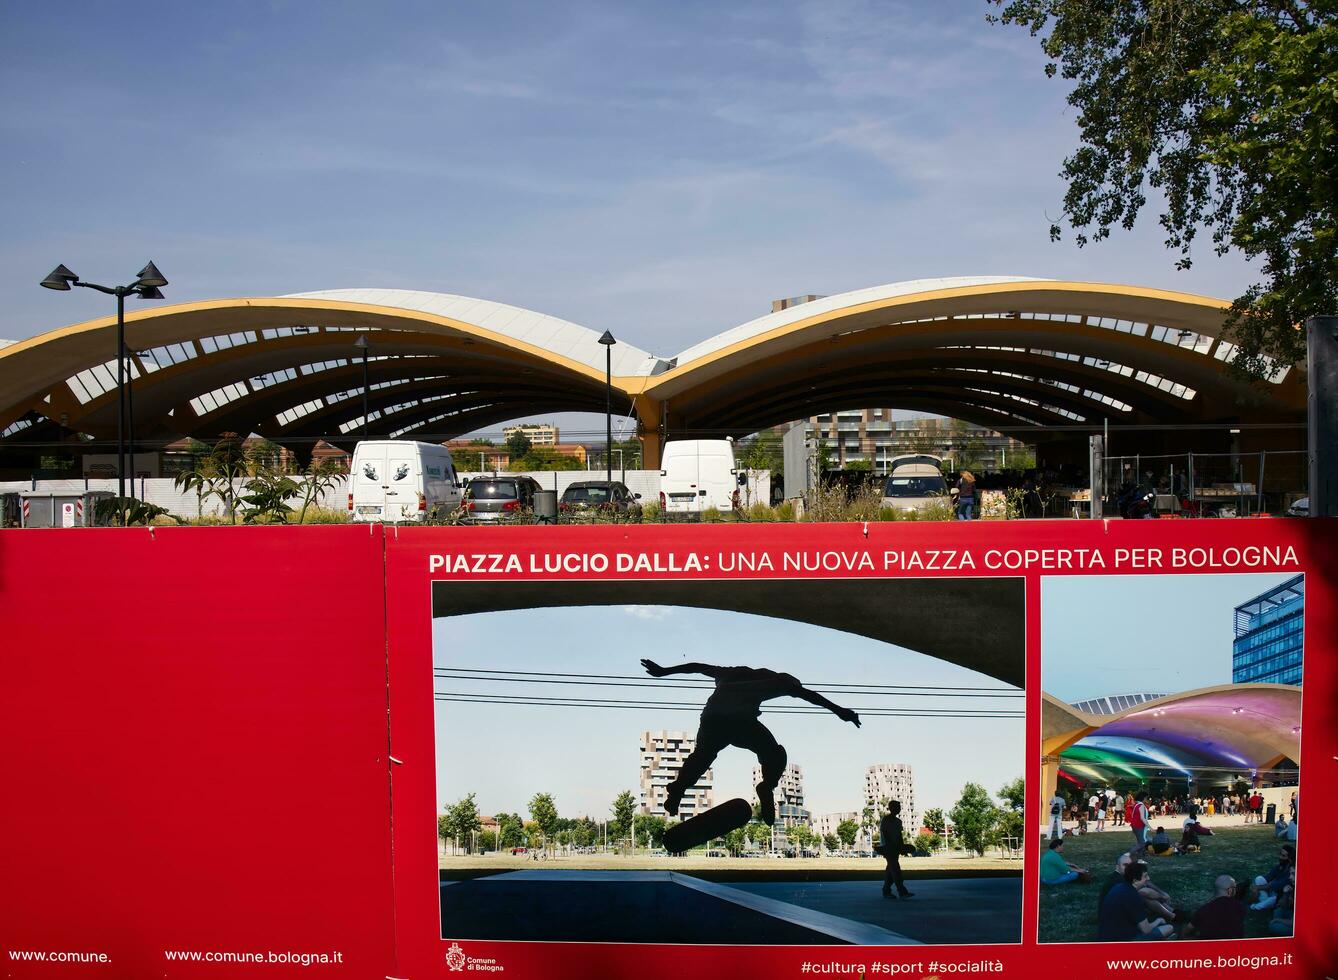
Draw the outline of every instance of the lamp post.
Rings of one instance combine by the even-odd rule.
[[[117,450],[118,498],[123,501],[126,497],[125,490],[126,443],[125,436],[128,395],[126,381],[126,351],[124,333],[124,298],[130,294],[145,299],[163,299],[160,287],[169,284],[151,260],[137,275],[136,281],[128,285],[111,287],[83,281],[63,264],[59,265],[39,284],[46,288],[61,291],[69,291],[72,285],[91,289],[117,297]],[[122,508],[121,519],[123,526],[125,517]],[[131,450],[133,454],[133,436]]]
[[[354,347],[361,351],[363,384],[362,438],[367,439],[369,410],[368,406],[369,390],[368,367],[368,354],[369,344],[366,334],[361,334],[354,343]]]
[[[617,342],[610,332],[606,330],[597,342],[606,347],[606,479],[610,485],[612,470],[611,466],[612,444],[611,413],[611,348]]]

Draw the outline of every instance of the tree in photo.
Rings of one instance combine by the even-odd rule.
[[[498,824],[499,849],[510,849],[522,846],[524,842],[524,835],[523,822],[518,814],[501,812],[495,815],[494,819]]]
[[[1161,198],[1159,221],[1180,268],[1188,268],[1198,231],[1207,230],[1218,255],[1234,249],[1256,263],[1262,278],[1235,299],[1226,325],[1237,350],[1232,366],[1251,377],[1262,378],[1305,355],[1305,335],[1296,326],[1310,315],[1338,313],[1338,215],[1333,192],[1338,183],[1338,10],[1332,3],[1264,2],[1257,0],[1137,0],[1096,6],[1086,0],[986,0],[1001,11],[989,19],[1027,28],[1050,60],[1044,71],[1074,84],[1067,100],[1077,111],[1081,145],[1064,161],[1061,175],[1068,185],[1061,220],[1076,231],[1079,246],[1106,238],[1115,226],[1131,229],[1152,193]],[[1063,232],[1057,222],[1049,231],[1056,240]]]
[[[557,809],[552,795],[547,793],[536,793],[528,803],[528,810],[532,820],[542,834],[545,851],[549,848],[557,828],[559,818]]]
[[[860,825],[855,820],[847,819],[839,822],[836,830],[836,834],[842,846],[847,850],[852,849],[860,832]]]
[[[949,814],[955,829],[956,834],[964,849],[982,856],[989,844],[998,819],[998,809],[983,786],[971,781],[965,785],[958,801]]]
[[[839,851],[842,847],[842,841],[836,833],[830,832],[822,836],[822,841],[827,851],[832,852]]]
[[[923,826],[932,832],[942,837],[945,832],[945,820],[943,811],[939,808],[930,808],[925,813],[923,819]]]
[[[998,795],[1003,804],[998,813],[997,836],[1000,842],[1010,838],[1014,841],[1012,847],[1018,847],[1023,837],[1025,800],[1025,783],[1021,776],[1002,786]]]
[[[471,835],[482,828],[481,819],[475,800],[475,793],[470,793],[449,807],[444,817],[450,837],[456,847],[463,845],[467,848],[472,846]]]
[[[622,841],[628,838],[630,834],[636,806],[635,796],[629,791],[623,791],[614,800],[611,808],[612,816],[608,826],[608,836],[611,841]]]

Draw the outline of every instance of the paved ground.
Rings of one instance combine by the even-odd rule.
[[[882,899],[879,882],[828,881],[818,882],[738,882],[730,887],[840,917],[866,922],[929,944],[967,944],[1012,943],[1021,941],[1021,878],[990,878],[986,879],[924,879],[907,881],[915,897],[904,901]]]

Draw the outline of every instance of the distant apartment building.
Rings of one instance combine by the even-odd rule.
[[[503,439],[507,440],[517,433],[523,433],[533,446],[557,446],[560,442],[560,431],[558,426],[545,423],[522,423],[515,425],[503,427]]]
[[[641,733],[639,783],[639,811],[643,814],[671,818],[664,806],[668,784],[677,776],[685,760],[695,747],[695,736],[684,731],[647,731]],[[680,805],[678,817],[685,820],[714,806],[713,771],[708,769],[701,779],[686,793]]]
[[[788,847],[787,828],[799,825],[809,826],[811,822],[811,812],[804,806],[804,789],[802,768],[791,762],[786,767],[774,792],[774,800],[777,818],[773,828],[773,848]],[[754,786],[761,782],[763,777],[760,765],[753,765],[752,780]]]
[[[862,815],[856,811],[843,811],[816,815],[813,819],[813,828],[817,834],[825,838],[829,835],[836,835],[838,826],[845,821],[851,821],[858,825]],[[856,840],[857,847],[861,836],[857,831]]]
[[[955,466],[963,452],[969,452],[974,467],[985,473],[1019,467],[1019,461],[1030,464],[1033,454],[1024,443],[990,430],[941,418],[894,419],[891,408],[870,408],[815,415],[806,420],[816,438],[821,439],[827,447],[832,467],[842,468],[856,461],[869,461],[875,473],[886,474],[897,456],[925,453],[953,460]],[[775,429],[782,435],[796,422]]]
[[[920,816],[915,798],[913,773],[911,765],[885,763],[867,766],[865,780],[865,803],[875,809],[874,819],[876,823],[886,811],[889,800],[898,800],[902,806],[900,816],[905,831],[913,835],[920,828]]]
[[[1259,683],[1263,682],[1300,685],[1302,681],[1303,620],[1305,591],[1303,575],[1297,575],[1234,608],[1234,634],[1232,657],[1232,683]]]

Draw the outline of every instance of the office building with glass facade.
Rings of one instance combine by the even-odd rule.
[[[1304,576],[1298,575],[1236,607],[1234,611],[1234,633],[1232,671],[1233,683],[1276,683],[1301,685],[1302,679]]]

